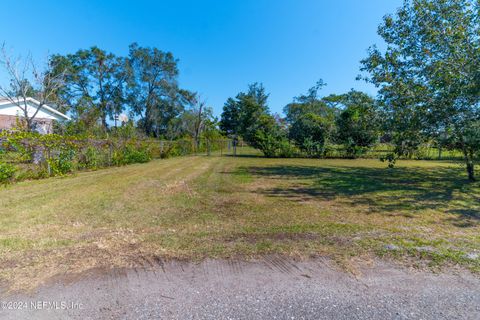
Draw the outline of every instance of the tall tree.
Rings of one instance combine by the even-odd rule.
[[[193,105],[184,111],[178,117],[171,121],[170,126],[169,134],[172,138],[175,137],[188,136],[193,138],[197,150],[200,146],[200,141],[206,129],[212,129],[216,121],[215,121],[212,108],[206,106],[205,102],[199,99],[198,98]]]
[[[475,155],[479,152],[480,144],[471,143],[477,134],[480,118],[480,74],[478,66],[480,59],[480,3],[476,0],[406,0],[395,15],[387,15],[378,30],[387,45],[383,51],[375,47],[370,48],[369,56],[362,61],[362,70],[371,74],[365,78],[380,87],[379,94],[392,118],[396,131],[403,130],[401,122],[412,118],[415,128],[407,128],[424,136],[436,136],[440,132],[451,132],[458,147],[463,153],[469,180],[474,180]]]
[[[65,56],[59,55],[52,56],[51,62],[57,67],[53,69],[52,74],[56,74],[63,69],[67,69],[66,80],[66,86],[57,95],[67,101],[71,106],[76,117],[84,120],[88,125],[92,125],[95,121],[100,120],[104,130],[108,130],[108,119],[113,120],[114,116],[120,113],[124,108],[124,88],[125,84],[124,59],[114,55],[96,47],[85,50],[80,50],[73,54],[69,54]]]
[[[247,92],[241,92],[234,98],[229,98],[225,104],[221,116],[220,129],[233,139],[234,143],[234,154],[236,151],[236,144],[239,137],[243,137],[246,141],[250,138],[249,133],[254,132],[248,129],[254,127],[261,115],[268,114],[268,108],[267,104],[268,96],[262,84],[258,83],[249,85]]]
[[[289,138],[294,141],[297,146],[310,157],[321,157],[325,155],[325,150],[330,138],[331,138],[334,125],[334,120],[320,116],[317,114],[309,112],[300,116],[296,121],[292,123],[289,129]]]
[[[239,103],[233,98],[228,98],[223,107],[223,111],[221,115],[220,128],[227,136],[231,137],[235,137],[239,135],[241,130],[241,112]]]
[[[318,96],[319,91],[327,85],[321,78],[315,85],[309,89],[307,93],[294,98],[292,103],[288,104],[284,109],[284,113],[286,114],[286,118],[287,122],[292,124],[298,120],[302,116],[308,113],[315,114],[321,116],[326,116],[330,114],[332,109]]]
[[[156,48],[142,47],[135,43],[129,46],[129,55],[127,59],[125,68],[127,77],[126,97],[126,101],[134,115],[140,117],[139,125],[145,132],[148,136],[159,136],[166,133],[170,122],[176,117],[180,115],[185,108],[185,105],[192,104],[195,99],[195,95],[189,91],[181,90],[178,86],[177,78],[179,73],[177,65],[178,62],[170,52],[164,52]]]
[[[236,142],[238,137],[242,137],[248,144],[262,151],[265,156],[271,157],[291,155],[292,151],[286,138],[286,133],[281,124],[281,119],[271,115],[267,104],[268,96],[262,84],[258,83],[249,85],[247,92],[241,92],[234,98],[229,98],[225,104],[223,110],[220,123],[220,129],[234,139],[234,154],[236,154]]]
[[[266,92],[264,86],[260,83],[254,83],[249,85],[248,89],[246,93],[239,93],[236,98],[239,105],[240,111],[240,130],[242,135],[245,135],[248,129],[255,124],[257,120],[260,115],[265,114],[269,112],[267,101],[269,96]]]
[[[285,146],[288,146],[285,133],[275,118],[275,117],[267,113],[261,113],[254,123],[248,128],[245,137],[246,141],[253,147],[259,149],[267,157],[272,157],[285,156],[284,151]]]

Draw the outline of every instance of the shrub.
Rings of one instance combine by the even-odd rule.
[[[376,143],[379,135],[378,130],[378,124],[377,113],[374,106],[374,100],[361,92],[352,91],[342,97],[344,97],[346,108],[340,112],[336,120],[337,130],[337,142],[344,144],[347,158],[357,158],[361,156]]]
[[[285,139],[284,139],[280,141],[279,145],[279,149],[278,156],[282,158],[290,158],[298,156],[299,152],[299,150],[287,140]]]
[[[14,165],[7,163],[0,163],[0,184],[5,185],[9,184],[10,183],[14,180],[15,174],[17,171],[16,167]]]
[[[54,176],[59,175],[63,175],[69,173],[73,171],[74,167],[73,161],[75,154],[74,150],[68,149],[60,152],[58,157],[48,159],[47,161],[50,168],[50,174]]]
[[[99,168],[101,164],[100,154],[95,147],[89,146],[84,151],[80,156],[78,162],[80,167],[83,168],[88,169],[92,169],[94,170]]]
[[[331,135],[333,129],[333,125],[330,119],[312,113],[308,113],[298,118],[291,126],[289,132],[289,137],[295,142],[298,147],[310,157],[325,157],[325,147]]]
[[[145,148],[139,149],[138,150],[130,147],[126,149],[125,154],[125,160],[126,164],[137,163],[145,163],[150,161],[151,160],[151,156],[149,150]]]
[[[251,146],[261,150],[266,157],[279,157],[284,151],[288,152],[286,145],[288,141],[284,133],[274,117],[265,114],[259,116],[256,123],[250,127],[248,129],[244,137],[245,139]]]
[[[161,149],[159,149],[159,157],[162,159],[166,159],[171,157],[172,156],[176,155],[175,152],[175,145],[174,143],[170,143],[165,145],[163,145]]]
[[[143,146],[137,147],[133,145],[126,145],[123,150],[118,150],[114,151],[112,159],[113,163],[118,166],[130,164],[135,163],[144,163],[149,162],[152,158],[151,152],[147,146]]]
[[[386,155],[381,157],[380,160],[383,162],[387,162],[388,164],[388,168],[389,168],[393,169],[395,166],[397,158],[395,154],[393,153],[389,153]]]

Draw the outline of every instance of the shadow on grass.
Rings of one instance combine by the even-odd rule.
[[[324,167],[302,166],[267,166],[247,168],[253,175],[282,180],[277,187],[261,191],[268,195],[284,197],[299,201],[303,201],[314,198],[329,200],[341,198],[353,205],[368,205],[371,211],[392,215],[401,215],[413,218],[413,213],[428,209],[438,209],[450,213],[457,214],[462,221],[458,221],[458,226],[467,227],[478,223],[480,219],[480,201],[478,184],[471,184],[465,178],[460,168],[444,168],[440,167],[430,168],[411,167],[407,168],[400,167],[395,169],[360,167]]]
[[[257,154],[254,153],[250,154],[238,154],[234,156],[233,154],[223,154],[224,157],[241,158],[266,158],[261,154]]]

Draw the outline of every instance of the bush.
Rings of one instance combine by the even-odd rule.
[[[367,146],[361,146],[356,144],[356,142],[349,140],[349,141],[344,143],[345,153],[345,157],[354,159],[362,157],[367,151],[368,153],[369,147]]]
[[[64,175],[81,169],[97,169],[101,167],[116,165],[125,165],[135,163],[145,163],[154,158],[166,158],[172,156],[186,155],[194,152],[192,139],[186,138],[173,141],[162,141],[150,139],[137,139],[118,137],[106,139],[96,139],[90,136],[62,136],[54,134],[42,135],[36,133],[20,132],[0,132],[0,161],[2,165],[0,175],[0,184],[8,183],[13,180],[13,174],[16,181],[30,179],[39,179],[59,175]],[[21,164],[18,169],[6,163]],[[209,149],[214,150],[219,146],[214,143]]]
[[[299,152],[299,150],[287,140],[285,139],[280,141],[279,145],[279,149],[278,156],[281,158],[292,158],[298,156]]]
[[[386,155],[381,157],[380,160],[380,161],[389,163],[388,164],[388,168],[393,169],[395,166],[397,158],[395,154],[394,153],[390,153]]]
[[[337,142],[344,144],[347,158],[357,158],[361,156],[370,148],[375,144],[379,137],[378,128],[378,119],[374,104],[374,100],[370,97],[360,92],[352,91],[343,96],[345,101],[346,108],[341,111],[336,120],[337,132]]]
[[[152,157],[151,151],[149,150],[147,146],[136,147],[133,145],[126,145],[124,149],[120,150],[114,151],[113,156],[113,163],[118,166],[136,163],[145,163],[151,161]]]
[[[99,151],[94,147],[90,146],[86,148],[86,150],[81,154],[80,154],[78,163],[81,168],[87,169],[91,169],[95,170],[99,168],[101,165],[101,161]]]
[[[308,113],[298,118],[291,126],[289,132],[289,137],[295,142],[298,147],[310,157],[325,157],[325,147],[331,135],[333,125],[329,118],[325,118],[312,113]]]
[[[73,171],[74,167],[73,161],[75,154],[74,150],[68,149],[60,152],[58,157],[48,159],[47,161],[50,168],[50,174],[54,176],[59,175],[63,175],[69,173]]]
[[[14,180],[15,175],[17,171],[16,167],[14,165],[6,163],[0,163],[0,184],[5,185],[9,184],[10,183]]]
[[[139,150],[127,148],[125,154],[125,156],[126,164],[137,163],[146,163],[152,160],[150,153],[147,149],[139,149]]]
[[[260,116],[255,124],[248,128],[244,138],[251,146],[260,150],[267,157],[279,157],[283,153],[288,153],[289,151],[287,146],[288,141],[283,131],[276,121],[274,117],[265,114]]]

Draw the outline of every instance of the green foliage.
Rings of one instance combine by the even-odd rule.
[[[195,95],[191,92],[179,88],[177,79],[179,73],[176,60],[172,53],[162,51],[156,48],[142,47],[135,43],[129,46],[129,54],[125,61],[125,72],[126,80],[125,99],[135,115],[140,117],[139,126],[147,136],[153,136],[158,137],[162,135],[166,135],[169,127],[175,119],[181,115],[184,110],[186,105],[192,104],[195,99]]]
[[[261,115],[268,114],[268,108],[267,104],[268,94],[265,93],[265,89],[262,84],[256,83],[250,85],[246,93],[240,92],[235,99],[231,98],[228,99],[223,108],[220,124],[220,129],[226,133],[229,136],[234,138],[239,136],[243,137],[247,132],[249,130],[256,126],[257,121]]]
[[[16,167],[14,165],[7,163],[0,162],[0,184],[2,185],[6,185],[11,183],[14,179],[15,175],[17,171]]]
[[[380,157],[380,160],[383,162],[387,162],[388,164],[388,168],[394,169],[396,162],[397,159],[395,154],[393,153],[388,153],[387,155]]]
[[[480,149],[480,144],[467,144],[470,129],[480,117],[480,91],[478,83],[478,62],[480,58],[480,42],[478,38],[480,31],[479,8],[477,0],[451,0],[447,1],[427,0],[406,0],[396,14],[386,16],[379,28],[379,34],[387,44],[383,52],[376,47],[372,47],[367,58],[362,61],[362,70],[370,74],[366,79],[379,87],[385,110],[385,117],[390,124],[398,146],[399,153],[411,152],[415,144],[436,137],[445,132],[450,132],[455,144],[463,153],[469,179],[474,180],[474,156]]]
[[[14,180],[37,179],[67,174],[77,170],[96,169],[113,165],[125,165],[135,163],[145,163],[154,158],[165,158],[173,156],[186,155],[199,151],[206,152],[208,145],[209,150],[217,150],[224,141],[208,140],[203,137],[199,149],[195,147],[196,143],[193,139],[187,137],[173,141],[162,141],[151,139],[123,138],[115,137],[108,139],[99,140],[83,136],[62,136],[54,134],[46,135],[40,135],[35,133],[17,132],[10,133],[4,132],[0,134],[1,150],[0,158],[2,164],[6,160],[21,164],[21,168]],[[208,134],[209,139],[216,139],[218,132],[211,128],[212,131]]]
[[[327,118],[311,113],[307,113],[296,120],[291,126],[289,132],[289,136],[295,143],[298,147],[310,157],[321,157],[325,155],[325,149],[329,138],[333,129],[333,123],[332,119]]]
[[[286,114],[286,121],[291,124],[296,122],[303,116],[307,114],[313,114],[328,118],[333,116],[333,109],[324,101],[318,97],[318,93],[326,84],[320,79],[316,84],[316,85],[309,89],[307,93],[294,98],[292,103],[288,104],[284,109],[284,113]]]
[[[276,157],[285,155],[290,152],[287,146],[288,142],[284,133],[271,115],[263,114],[258,118],[256,123],[250,126],[244,136],[245,140],[252,146],[259,149],[267,157]]]
[[[293,154],[292,149],[288,144],[284,130],[276,118],[269,114],[267,103],[268,96],[262,84],[255,83],[251,85],[246,93],[240,92],[235,99],[229,98],[225,104],[223,110],[220,123],[220,127],[225,133],[236,141],[241,137],[250,145],[261,150],[266,157],[290,156]]]
[[[51,72],[55,74],[67,71],[67,75],[65,80],[66,84],[58,93],[59,100],[68,101],[68,105],[71,105],[76,115],[84,122],[86,126],[92,126],[100,118],[103,128],[107,129],[107,118],[113,118],[114,114],[121,112],[123,108],[122,99],[123,101],[124,71],[123,67],[125,59],[103,50],[97,47],[92,47],[89,49],[83,50],[79,50],[75,53],[64,56],[60,55],[55,55],[51,57],[51,63],[56,67]]]
[[[80,155],[78,163],[81,168],[97,170],[101,165],[101,162],[100,153],[97,149],[92,146],[88,146],[85,150],[84,149],[81,155]]]
[[[47,159],[47,162],[50,170],[50,174],[54,176],[60,175],[64,175],[70,173],[74,170],[74,165],[73,161],[75,156],[75,153],[73,149],[66,149],[62,150],[58,156]]]
[[[335,120],[336,109],[324,100],[318,97],[318,92],[326,85],[321,79],[315,86],[309,89],[307,94],[302,95],[295,97],[293,102],[287,105],[284,109],[286,116],[286,122],[290,125],[288,135],[298,148],[309,157],[321,157],[325,156],[328,142],[332,139],[335,128]]]
[[[283,136],[282,138],[278,143],[278,152],[277,156],[281,158],[288,158],[297,157],[299,154],[299,150],[285,138]]]
[[[138,134],[137,130],[134,125],[133,121],[129,120],[131,121],[129,121],[118,126],[114,128],[112,128],[112,135],[117,138],[128,139],[133,139],[138,137]]]
[[[378,140],[378,122],[377,115],[374,108],[374,100],[363,92],[352,91],[339,97],[339,102],[345,107],[338,116],[336,121],[337,129],[337,141],[345,146],[347,157],[356,158],[360,156]]]
[[[137,146],[134,144],[128,144],[122,149],[120,149],[114,152],[112,160],[114,164],[118,166],[136,163],[145,163],[151,161],[152,157],[151,152],[148,147],[149,146],[143,145]]]

